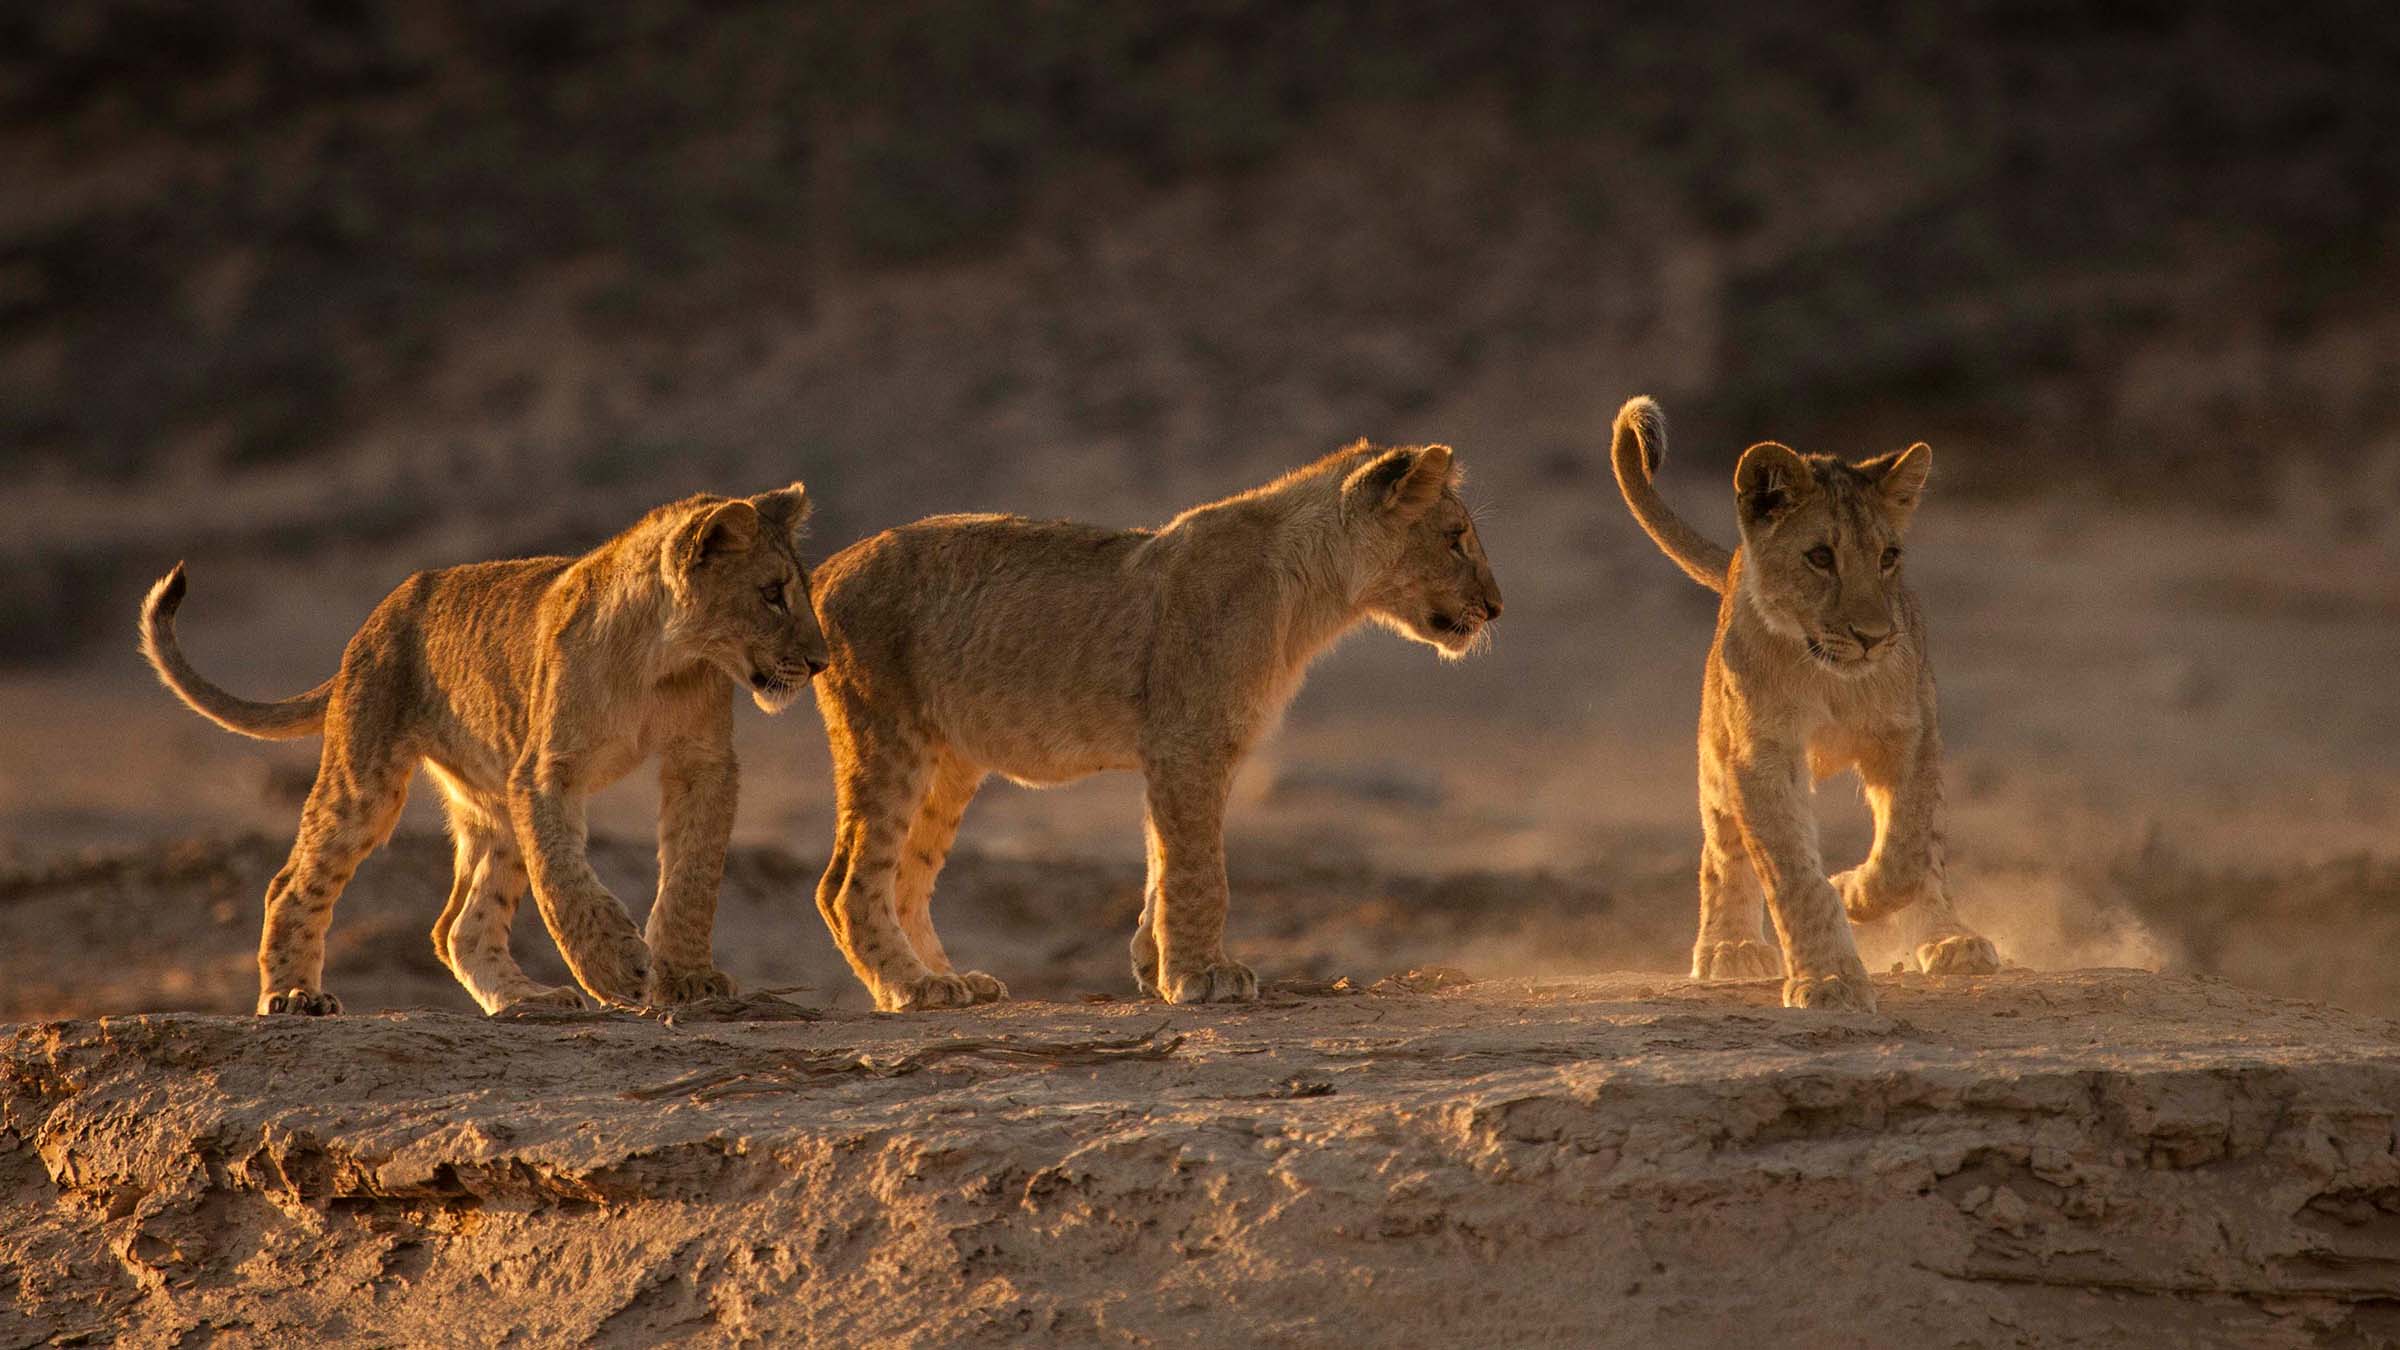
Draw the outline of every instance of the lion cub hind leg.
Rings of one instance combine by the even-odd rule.
[[[334,906],[359,864],[389,837],[403,808],[413,760],[387,747],[368,746],[346,727],[329,726],[319,772],[303,810],[297,837],[287,861],[268,886],[259,952],[260,993],[256,1008],[259,1014],[327,1015],[341,1011],[340,1000],[321,987],[325,942]]]
[[[1009,997],[1003,982],[983,971],[956,971],[932,922],[930,907],[935,885],[968,807],[984,779],[983,771],[948,749],[937,754],[929,789],[913,820],[898,864],[895,882],[895,908],[898,925],[921,961],[936,974],[955,975],[966,982],[976,1003],[1002,1001]]]
[[[923,736],[894,724],[876,725],[869,711],[846,706],[838,696],[821,700],[835,757],[836,845],[818,892],[819,910],[853,971],[874,996],[879,1011],[895,1012],[969,1006],[976,992],[962,976],[934,971],[922,960],[900,925],[896,909],[896,882],[901,853],[928,787],[934,759]]]
[[[1165,865],[1164,847],[1154,822],[1146,816],[1144,823],[1147,868],[1142,907],[1136,931],[1130,945],[1132,969],[1137,986],[1144,995],[1161,998],[1160,979],[1161,961],[1157,927]]]

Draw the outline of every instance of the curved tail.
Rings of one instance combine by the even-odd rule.
[[[151,588],[141,613],[141,643],[143,653],[163,683],[194,711],[231,731],[263,740],[287,740],[315,734],[322,729],[333,681],[329,679],[303,695],[267,704],[238,698],[201,676],[187,661],[174,635],[173,618],[186,592],[185,567],[181,563]]]
[[[1649,396],[1638,396],[1624,403],[1615,420],[1611,454],[1615,477],[1632,514],[1657,545],[1691,578],[1720,595],[1726,591],[1733,554],[1706,538],[1677,515],[1657,493],[1651,480],[1667,449],[1664,413]]]

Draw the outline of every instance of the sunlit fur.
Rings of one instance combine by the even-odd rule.
[[[1956,918],[1944,873],[1938,713],[1921,609],[1905,580],[1904,539],[1931,467],[1926,445],[1852,464],[1766,442],[1744,453],[1734,478],[1742,547],[1731,553],[1705,539],[1666,506],[1650,481],[1667,447],[1665,421],[1654,401],[1637,397],[1617,417],[1611,463],[1635,519],[1687,574],[1724,597],[1704,674],[1699,784],[1704,836],[1695,978],[1785,976],[1784,1001],[1791,1006],[1872,1009],[1876,999],[1846,920],[1893,923],[1922,970],[1973,974],[1997,969],[1997,952]],[[1866,863],[1829,880],[1824,873],[1809,786],[1845,769],[1857,769],[1876,819],[1876,842]],[[1781,951],[1766,946],[1762,922],[1771,910]]]
[[[1149,882],[1133,955],[1139,985],[1176,1003],[1255,998],[1255,976],[1225,953],[1224,802],[1237,763],[1293,695],[1310,660],[1368,618],[1455,657],[1473,649],[1502,602],[1443,445],[1379,450],[1360,443],[1253,491],[1189,511],[1153,531],[992,516],[937,516],[845,548],[818,568],[819,606],[834,664],[816,687],[835,762],[838,819],[834,855],[818,892],[820,910],[857,975],[885,1010],[946,1006],[1006,996],[993,976],[954,970],[929,919],[930,892],[969,801],[988,773],[1038,786],[1111,769],[1139,769],[1146,775]]]
[[[529,886],[578,983],[602,999],[664,1003],[732,991],[710,956],[714,905],[734,813],[737,771],[731,741],[733,680],[771,711],[785,705],[827,658],[795,547],[808,507],[802,486],[745,499],[699,496],[659,509],[589,554],[467,565],[414,575],[380,603],[346,648],[338,674],[308,693],[276,704],[239,700],[196,673],[178,648],[172,620],[186,589],[181,565],[154,587],[142,611],[143,649],[163,682],[197,712],[236,732],[272,740],[324,733],[321,762],[290,858],[269,886],[260,952],[260,1013],[334,1013],[340,1003],[321,986],[324,944],[333,906],[356,866],[389,836],[420,762],[443,791],[458,858],[453,892],[432,933],[436,954],[488,1012],[519,1002],[580,1005],[575,990],[535,985],[508,953],[510,919]],[[655,755],[661,760],[661,878],[646,941],[584,856],[584,799]]]

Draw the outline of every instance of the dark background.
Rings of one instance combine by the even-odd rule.
[[[577,544],[663,493],[801,474],[824,480],[829,535],[866,531],[928,500],[1004,497],[1029,442],[1109,462],[1112,475],[1255,473],[1349,436],[1414,431],[1454,388],[1582,353],[1598,387],[1669,392],[1692,453],[1713,469],[1768,432],[1808,447],[1935,441],[1946,492],[2015,493],[2063,482],[2118,498],[2250,513],[2272,506],[2293,458],[2348,471],[2373,447],[2385,491],[2400,402],[2393,309],[2400,286],[2400,27],[2387,4],[1400,4],[996,5],[83,3],[11,7],[0,23],[7,208],[0,222],[0,467],[105,493],[169,473],[238,483],[310,470],[324,487],[214,525],[260,548],[300,556],[328,534],[404,533],[476,507],[499,553]],[[7,569],[4,652],[21,661],[83,639],[127,541],[42,539]],[[1589,465],[1598,425],[1488,447],[1574,475]],[[535,305],[573,357],[504,343]],[[335,469],[381,449],[408,463],[352,486]],[[956,303],[876,277],[954,276]]]

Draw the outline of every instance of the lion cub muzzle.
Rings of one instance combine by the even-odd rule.
[[[829,662],[823,655],[811,654],[798,657],[796,665],[778,665],[772,668],[754,668],[747,682],[754,700],[762,710],[772,714],[785,710],[816,677],[828,668]]]

